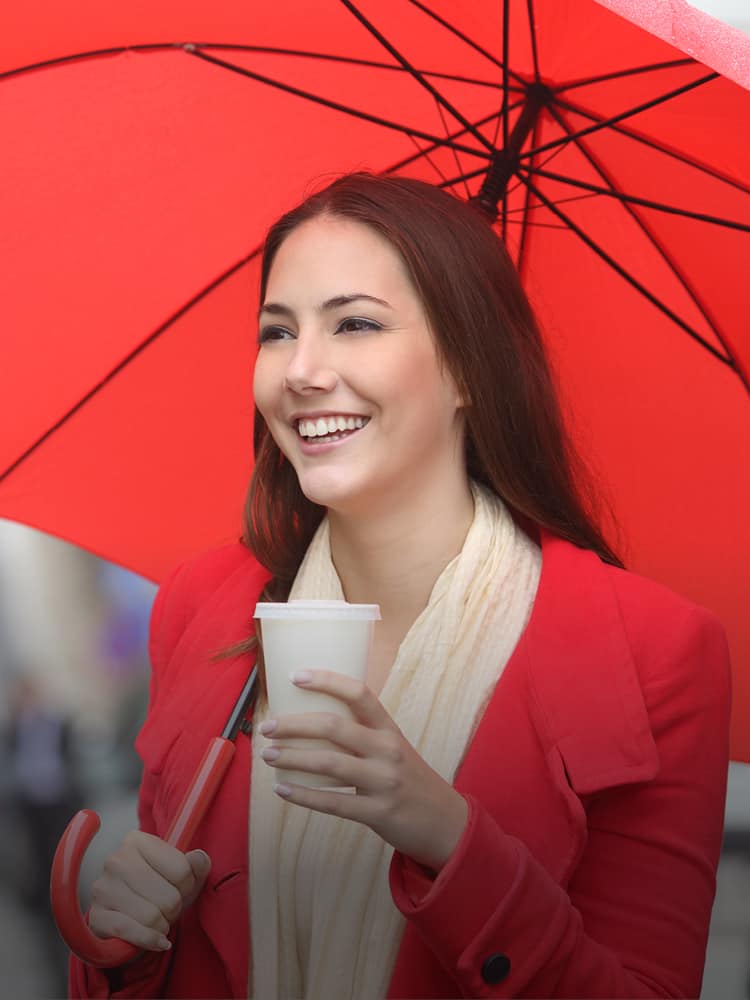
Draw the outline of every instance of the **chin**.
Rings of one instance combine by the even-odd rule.
[[[331,476],[327,482],[325,473],[319,474],[314,471],[311,475],[309,470],[300,475],[298,469],[298,480],[303,494],[312,502],[320,506],[337,510],[344,512],[349,508],[357,505],[362,498],[362,491],[353,486],[350,476],[346,476],[346,470],[342,470],[341,482],[339,475]]]

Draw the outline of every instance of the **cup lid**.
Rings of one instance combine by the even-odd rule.
[[[355,604],[340,600],[293,599],[285,603],[257,602],[253,617],[263,619],[309,620],[381,620],[380,607],[376,604]]]

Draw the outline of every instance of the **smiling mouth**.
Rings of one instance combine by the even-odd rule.
[[[362,427],[349,430],[339,431],[327,435],[306,437],[302,435],[297,431],[298,436],[305,444],[310,445],[335,443],[339,441],[353,436],[368,426],[370,421],[369,417]]]

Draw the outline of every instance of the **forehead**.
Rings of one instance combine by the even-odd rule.
[[[387,288],[392,292],[413,293],[413,287],[405,264],[401,255],[387,239],[373,228],[357,221],[327,216],[322,216],[300,224],[281,244],[269,273],[267,294],[271,299],[271,289],[290,291],[303,285],[316,285],[326,292],[333,289],[332,294],[341,294],[348,287],[377,294],[376,288],[383,294]]]

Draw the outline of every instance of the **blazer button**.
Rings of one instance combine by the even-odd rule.
[[[485,982],[489,984],[495,984],[500,982],[506,978],[510,971],[511,966],[510,959],[505,955],[501,953],[494,953],[487,958],[482,965],[481,974]]]

